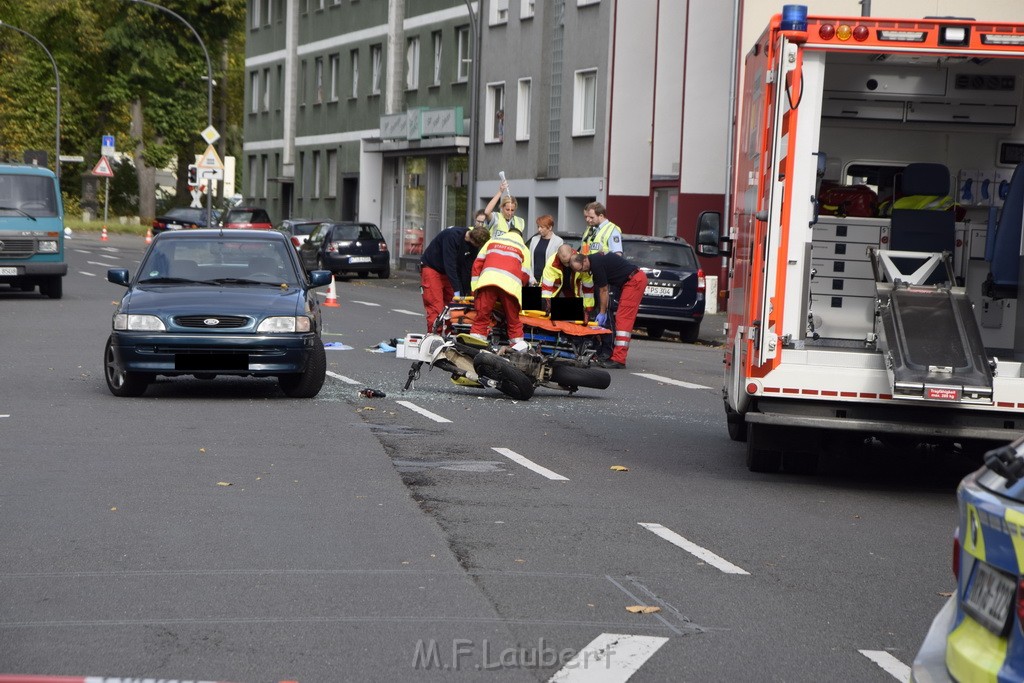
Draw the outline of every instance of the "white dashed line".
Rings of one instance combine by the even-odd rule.
[[[712,552],[695,544],[671,530],[658,523],[637,523],[653,533],[686,551],[723,572],[731,574],[750,575],[747,571],[731,563]]]
[[[528,469],[529,469],[549,479],[559,481],[568,481],[568,478],[556,473],[551,470],[539,465],[519,454],[509,449],[497,447],[491,449]]]
[[[87,261],[88,264],[95,265],[103,267],[109,267],[114,264],[112,264],[105,262]]]
[[[663,637],[603,633],[581,650],[557,672],[549,679],[549,683],[573,683],[577,682],[598,683],[624,683],[663,645],[670,639]]]
[[[439,423],[448,423],[452,421],[420,407],[410,402],[400,400],[395,402],[427,418]]]
[[[74,249],[77,253],[86,254],[91,254],[92,252],[88,250],[80,249]]]
[[[371,307],[378,307],[381,305],[378,303],[371,302],[356,300],[352,300],[351,303],[353,303]]]
[[[860,653],[872,661],[887,673],[903,683],[909,683],[911,672],[911,668],[886,651],[866,650],[859,650]]]
[[[336,373],[332,371],[328,371],[325,373],[329,376],[344,382],[351,385],[358,385],[363,383],[358,381],[340,374]]]
[[[0,414],[0,418],[6,418],[10,417],[10,414]]]
[[[421,311],[417,312],[400,309],[390,309],[394,312],[408,315],[417,316],[421,316],[425,314]]]
[[[664,383],[691,389],[711,389],[711,387],[706,386],[673,379],[649,373],[633,373],[634,375],[645,378]]]
[[[84,271],[77,271],[79,274],[87,276],[94,277],[97,275],[95,274],[90,272]]]

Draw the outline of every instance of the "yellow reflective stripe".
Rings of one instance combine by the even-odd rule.
[[[986,560],[986,554],[984,536],[980,520],[977,509],[973,504],[966,503],[966,527],[963,531],[962,547],[965,552],[978,559],[984,561]]]
[[[497,284],[501,280],[505,280],[521,288],[522,284],[521,279],[516,275],[500,268],[493,267],[483,268],[478,280],[487,280],[486,284]]]
[[[999,672],[1005,663],[1007,654],[1007,641],[994,634],[965,614],[964,620],[948,635],[946,651],[946,666],[954,678],[961,683],[996,683]]]
[[[1013,509],[1007,508],[1004,515],[1008,528],[1007,530],[1011,538],[1015,553],[1017,562],[1017,573],[1019,574],[1024,566],[1024,533],[1024,513]]]

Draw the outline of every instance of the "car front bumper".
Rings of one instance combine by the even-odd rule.
[[[6,262],[0,264],[3,268],[16,268],[18,274],[12,275],[0,276],[0,282],[7,282],[19,280],[26,277],[39,277],[66,276],[68,269],[68,265],[64,262],[22,262],[12,263]]]
[[[922,645],[912,664],[910,679],[912,683],[954,683],[948,671],[945,662],[948,636],[956,616],[956,596],[954,595],[945,604],[933,620]]]
[[[146,333],[114,331],[111,336],[112,349],[125,371],[167,375],[203,373],[264,376],[305,372],[311,349],[319,340],[314,333],[267,335],[204,335],[173,333]]]

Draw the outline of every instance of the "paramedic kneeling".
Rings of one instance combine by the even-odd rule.
[[[610,359],[598,363],[605,368],[625,368],[633,327],[641,300],[648,282],[646,274],[629,261],[616,253],[586,255],[577,254],[572,256],[570,263],[574,271],[591,273],[597,296],[597,311],[596,322],[603,327],[608,322],[609,288],[614,286],[619,293],[618,309],[612,322],[614,331],[614,344]]]

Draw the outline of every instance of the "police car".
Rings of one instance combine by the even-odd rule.
[[[911,680],[920,683],[939,681],[992,681],[1007,682],[1024,680],[1024,504],[1024,441],[1024,437],[1009,445],[986,453],[984,467],[964,478],[958,488],[958,529],[954,539],[953,568],[957,583],[956,592],[935,618],[913,665]]]

